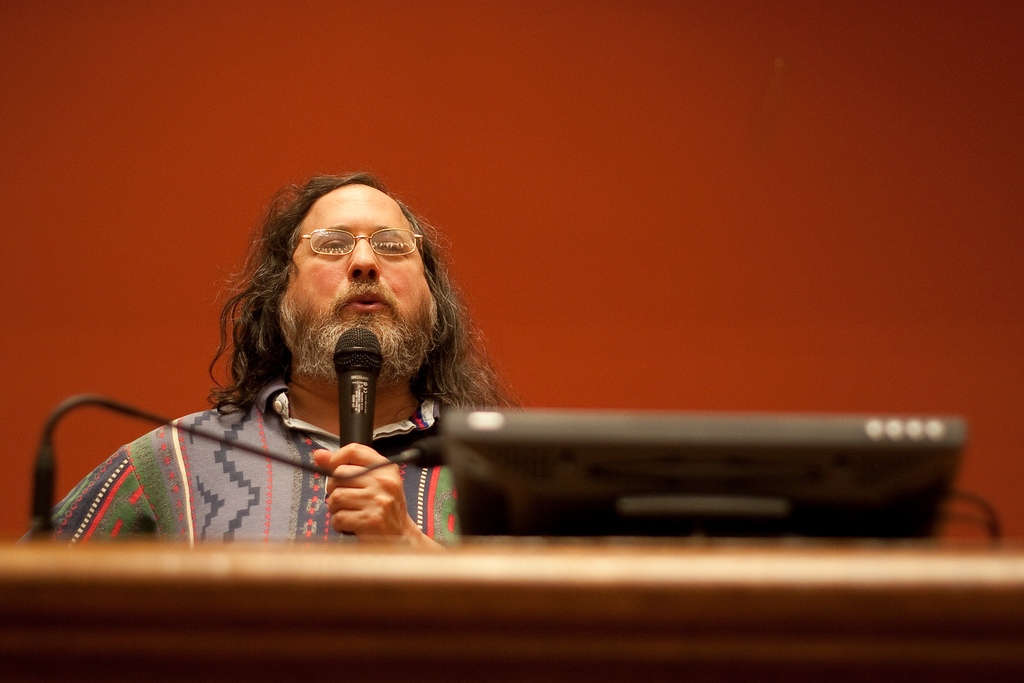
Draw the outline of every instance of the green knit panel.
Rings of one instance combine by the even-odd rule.
[[[180,539],[187,529],[182,490],[182,483],[177,473],[177,464],[169,438],[158,440],[155,434],[149,434],[133,442],[129,448],[135,469],[135,473],[143,488],[143,494],[137,503],[145,506],[151,519],[156,523],[161,535],[168,540]],[[169,437],[171,433],[169,429],[165,434]]]
[[[460,530],[459,526],[456,497],[454,487],[454,479],[450,467],[441,467],[434,498],[434,540],[442,544],[452,544],[458,539]]]

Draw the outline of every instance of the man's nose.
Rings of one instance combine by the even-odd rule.
[[[377,255],[370,246],[368,239],[357,239],[353,251],[349,254],[348,274],[349,278],[353,280],[363,279],[376,280],[379,276],[379,263],[377,259]]]

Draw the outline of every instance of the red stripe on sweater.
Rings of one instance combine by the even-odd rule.
[[[434,506],[436,490],[440,475],[441,467],[433,467],[431,473],[431,478],[425,508],[427,519],[427,534],[429,538],[434,538]]]
[[[266,490],[265,527],[264,542],[269,542],[270,538],[271,518],[273,486],[273,462],[269,457],[266,461]],[[262,414],[258,414],[257,420],[258,422],[260,439],[264,450],[269,450],[264,431],[264,426],[262,418]]]
[[[129,466],[107,492],[106,498],[101,508],[97,511],[96,516],[89,529],[82,538],[83,542],[89,539],[101,520],[127,475],[134,472],[133,466]]]
[[[129,499],[130,504],[135,504],[143,494],[143,489],[140,483],[139,488],[132,495]]]

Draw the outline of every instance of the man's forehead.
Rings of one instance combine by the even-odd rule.
[[[397,202],[385,193],[366,185],[355,184],[343,186],[326,194],[314,203],[303,222],[304,226],[311,229],[350,225],[357,226],[398,227],[408,228],[409,224]]]

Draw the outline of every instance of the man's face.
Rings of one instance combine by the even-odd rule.
[[[314,253],[307,239],[300,239],[293,256],[293,266],[282,306],[282,325],[286,340],[293,353],[293,373],[308,374],[322,381],[333,380],[332,356],[334,343],[341,330],[356,324],[368,326],[380,336],[386,363],[381,373],[381,381],[396,381],[395,373],[415,372],[425,355],[433,325],[433,305],[419,249],[408,255],[385,256],[374,253],[367,240],[358,240],[352,252],[341,256]],[[364,185],[355,184],[342,187],[323,196],[315,203],[299,228],[299,235],[307,235],[316,229],[334,228],[346,230],[356,236],[367,236],[382,228],[411,229],[398,204],[384,193]],[[402,368],[389,367],[389,356],[410,356],[419,358],[406,358]],[[409,342],[408,337],[415,334],[422,338],[414,340],[415,349],[395,348]]]

